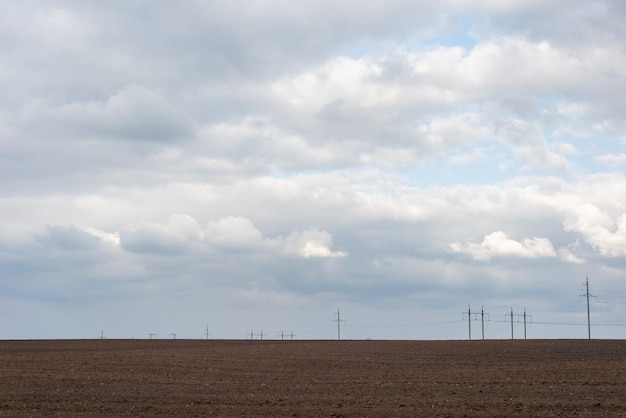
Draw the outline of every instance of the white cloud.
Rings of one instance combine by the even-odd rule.
[[[165,224],[142,221],[131,227],[127,227],[118,233],[107,234],[100,231],[95,237],[105,236],[110,240],[118,236],[122,247],[127,251],[147,254],[156,253],[170,256],[194,250],[203,253],[214,250],[227,252],[244,250],[275,257],[285,254],[306,258],[336,258],[348,256],[346,252],[333,250],[333,239],[331,233],[316,228],[294,231],[285,238],[279,236],[274,238],[264,236],[258,228],[249,219],[238,216],[230,216],[214,221],[209,221],[203,229],[194,218],[185,214],[175,214],[170,216]]]
[[[511,239],[502,231],[497,231],[486,235],[481,243],[474,243],[462,244],[457,242],[451,245],[452,250],[456,252],[467,253],[477,260],[485,261],[489,260],[493,257],[511,257],[532,258],[555,257],[556,253],[551,242],[545,238],[526,238],[519,242]]]
[[[569,263],[579,264],[583,264],[585,261],[582,259],[573,254],[569,249],[565,248],[560,248],[558,251],[559,258],[563,261]]]
[[[531,171],[556,170],[569,173],[573,167],[566,157],[577,151],[575,144],[553,139],[545,131],[560,120],[564,125],[553,131],[556,135],[590,129],[578,123],[571,112],[589,107],[589,103],[577,102],[559,108],[548,100],[540,99],[527,100],[533,107],[516,116],[507,115],[506,102],[499,103],[503,91],[509,96],[530,97],[533,93],[540,96],[560,95],[563,90],[575,95],[589,95],[581,87],[592,73],[601,85],[611,86],[613,81],[604,75],[612,66],[607,62],[591,69],[571,60],[574,51],[560,49],[546,41],[532,41],[520,36],[483,41],[470,49],[441,46],[425,52],[396,51],[393,56],[338,58],[308,72],[279,79],[272,87],[277,102],[289,103],[296,116],[295,120],[317,112],[323,125],[332,125],[335,135],[343,141],[358,139],[362,148],[371,143],[381,144],[380,138],[386,138],[385,146],[403,148],[409,143],[420,151],[413,158],[419,159],[450,150],[453,146],[472,146],[475,142],[497,139],[510,146],[515,156],[524,164],[523,168]],[[440,112],[436,116],[418,123],[405,117],[435,108]],[[478,103],[482,108],[482,113],[468,112],[467,108]],[[620,61],[619,51],[611,51]],[[583,56],[594,51],[580,51]],[[326,138],[332,131],[323,130]],[[379,157],[367,161],[380,161]]]
[[[257,247],[262,244],[264,239],[261,232],[256,228],[250,220],[242,217],[236,217],[230,216],[219,220],[208,222],[205,229],[205,241],[221,246],[236,248],[252,248]]]
[[[108,246],[115,248],[120,246],[120,240],[119,233],[115,232],[116,233],[111,233],[91,227],[87,227],[83,229],[90,234],[99,238],[103,244],[110,245]]]
[[[581,232],[587,241],[603,255],[610,257],[622,257],[626,256],[626,213],[623,214],[614,221],[605,214],[600,213],[594,208],[587,208],[590,210],[584,210],[579,213],[579,216],[575,223],[566,225],[569,228]]]
[[[602,163],[612,168],[615,168],[626,165],[626,153],[617,153],[615,154],[606,154],[600,155],[595,158]]]
[[[233,161],[237,166],[246,165],[250,167],[256,166],[269,168],[271,172],[275,169],[291,170],[309,167],[315,168],[335,165],[346,161],[348,157],[331,145],[316,144],[300,136],[288,133],[268,119],[255,117],[246,117],[243,121],[215,124],[203,128],[200,134],[201,139],[208,144],[203,147],[203,151],[210,154],[223,156],[223,161]],[[212,161],[216,159],[204,157],[204,161]]]
[[[285,248],[287,252],[306,258],[337,258],[346,257],[348,254],[342,251],[332,251],[333,241],[332,237],[328,232],[317,229],[308,229],[301,231],[296,231],[289,235],[285,240]]]
[[[562,223],[565,231],[572,231],[580,234],[584,240],[602,255],[608,257],[621,257],[625,255],[624,247],[626,226],[624,222],[626,215],[626,205],[621,198],[626,192],[626,182],[623,176],[618,174],[599,174],[590,176],[572,187],[562,184],[542,194],[536,194],[531,198],[542,204],[553,209],[562,215],[563,219]]]
[[[175,214],[170,216],[167,223],[163,224],[141,221],[135,225],[123,229],[119,232],[121,245],[126,250],[139,253],[157,253],[165,255],[179,253],[185,251],[193,243],[203,239],[196,221],[191,216],[184,214]]]
[[[531,10],[538,9],[540,5],[546,4],[539,0],[514,0],[503,3],[496,0],[449,0],[450,3],[456,6],[461,6],[471,10],[476,8],[485,11],[500,13],[508,13],[517,12],[530,9]]]

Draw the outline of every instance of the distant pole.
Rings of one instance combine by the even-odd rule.
[[[514,333],[513,320],[513,309],[511,306],[511,338],[513,341],[514,337]]]
[[[590,305],[589,300],[590,296],[594,296],[589,294],[589,286],[588,277],[586,277],[586,284],[585,282],[586,288],[586,294],[585,292],[586,300],[587,311],[588,333],[588,339],[591,339],[590,315]]]
[[[341,338],[340,330],[340,326],[341,322],[343,322],[340,318],[340,311],[338,307],[337,311],[336,316],[337,314],[337,319],[332,321],[336,321],[337,323],[337,339],[340,340]]]
[[[294,335],[292,330],[289,334],[288,334],[283,331],[285,330],[282,330],[280,336],[281,336],[281,340],[283,341],[287,339],[288,340],[293,340]]]
[[[474,315],[474,320],[478,320],[478,313],[473,313],[472,314],[470,305],[468,305],[468,310],[462,313],[462,320],[467,313],[468,317],[468,337],[470,341],[472,339],[471,332],[471,327],[472,315]],[[484,327],[483,329],[483,340],[484,338]]]
[[[209,328],[210,327],[206,326],[206,330],[204,335],[206,336],[206,340],[210,339],[209,338]]]
[[[524,339],[526,339],[526,308],[524,308]]]
[[[103,341],[104,337],[103,330],[101,330],[101,334],[100,339],[102,339]]]
[[[176,335],[178,334],[174,333],[170,333],[170,337],[171,335],[173,340],[174,339],[175,340],[176,339]]]
[[[338,340],[340,340],[340,322],[341,324],[340,315],[340,311],[338,307],[337,314],[337,322],[338,330],[337,328],[338,334]]]
[[[581,296],[585,296],[586,298],[587,315],[588,335],[588,339],[591,339],[591,335],[590,314],[590,303],[589,301],[590,297],[594,297],[596,296],[590,294],[589,289],[589,284],[588,277],[586,277],[585,288],[586,286],[586,291],[584,295],[579,295]]]
[[[586,297],[587,309],[588,329],[588,339],[591,339],[590,317],[590,313],[589,294],[589,290],[588,275],[586,278]]]
[[[484,306],[481,306],[481,324],[482,336],[482,340],[484,340],[485,339],[484,334]]]
[[[468,326],[469,336],[469,340],[471,340],[471,309],[469,304],[468,307]]]
[[[521,318],[523,317],[524,327],[524,339],[526,339],[526,328],[527,318],[532,318],[532,315],[527,315],[525,307],[524,310],[523,314],[516,314],[513,312],[513,308],[511,306],[511,310],[510,314],[505,314],[505,322],[507,317],[510,315],[511,321],[511,339],[514,339],[514,327],[513,323],[514,321],[514,317],[517,318],[517,322],[521,322]]]

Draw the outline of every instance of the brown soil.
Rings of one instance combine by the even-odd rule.
[[[442,341],[309,341],[76,340],[70,341],[0,341],[0,417],[33,416],[81,417],[164,416],[252,416],[401,417],[430,416],[506,417],[517,416],[626,416],[626,341],[590,340]]]

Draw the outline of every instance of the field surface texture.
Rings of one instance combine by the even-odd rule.
[[[626,341],[598,340],[430,341],[277,341],[163,340],[75,340],[71,341],[0,341],[0,417],[44,416],[71,417],[239,416],[364,417],[467,416],[471,417],[608,416],[626,416]]]

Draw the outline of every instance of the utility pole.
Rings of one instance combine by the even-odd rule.
[[[337,319],[332,321],[336,321],[337,323],[337,339],[339,340],[341,339],[340,326],[341,322],[346,322],[340,319],[340,311],[338,307],[337,311],[336,316],[337,314]]]
[[[171,338],[175,340],[176,339],[176,335],[178,334],[174,333],[171,333],[169,335],[173,337]]]
[[[149,333],[149,339],[151,340],[158,334],[153,333]]]
[[[469,304],[468,306],[468,311],[462,313],[462,315],[463,317],[466,313],[468,317],[468,332],[469,338],[467,339],[471,340],[471,308]]]
[[[484,317],[485,315],[489,316],[489,313],[485,313],[484,310],[484,306],[481,306],[481,322],[482,336],[482,340],[486,339],[485,338],[484,333]]]
[[[588,339],[591,339],[590,317],[590,312],[589,295],[589,290],[588,275],[586,278],[586,302],[587,306],[588,332]]]
[[[526,317],[527,317],[526,313],[526,309],[525,307],[523,313],[524,329],[524,338],[526,341]]]
[[[481,322],[482,338],[484,341],[484,316],[489,314],[484,312],[484,307],[482,308],[480,313],[478,312],[472,312],[471,309],[470,305],[468,305],[468,310],[462,313],[462,319],[467,313],[468,319],[468,330],[469,340],[473,339],[472,338],[471,333],[471,328],[472,314],[473,316],[473,320],[478,320],[478,315],[482,316],[481,317]]]
[[[293,340],[294,335],[292,330],[290,333],[291,334],[285,334],[285,332],[283,331],[281,331],[281,340],[285,341],[285,337],[287,337],[289,339]]]
[[[207,325],[206,330],[204,334],[206,336],[206,340],[210,339],[209,338],[209,328]]]
[[[591,339],[590,315],[590,306],[589,299],[590,297],[594,297],[596,296],[590,294],[589,292],[589,288],[588,277],[586,277],[586,281],[585,285],[586,287],[586,291],[584,295],[579,295],[582,296],[586,296],[587,315],[588,335],[588,339]]]
[[[510,312],[511,320],[511,338],[512,340],[514,339],[514,335],[513,318],[513,309],[511,306],[511,314]]]
[[[103,340],[104,338],[103,330],[101,330],[101,332],[100,339]]]
[[[469,340],[471,340],[471,309],[469,304],[468,307],[468,312],[467,310],[468,316],[468,328]]]
[[[520,317],[523,317],[524,329],[524,339],[526,339],[526,321],[527,317],[531,317],[531,315],[527,315],[525,307],[523,314],[516,314],[513,312],[513,308],[511,306],[511,313],[509,314],[505,314],[505,320],[506,322],[506,317],[510,316],[511,320],[511,339],[514,339],[514,325],[513,327],[514,317],[518,318],[517,319],[517,322],[520,322]]]
[[[253,330],[251,330],[250,337],[251,340],[254,340],[255,337],[261,337],[258,339],[263,340],[263,330],[261,330],[260,334],[255,334]]]

